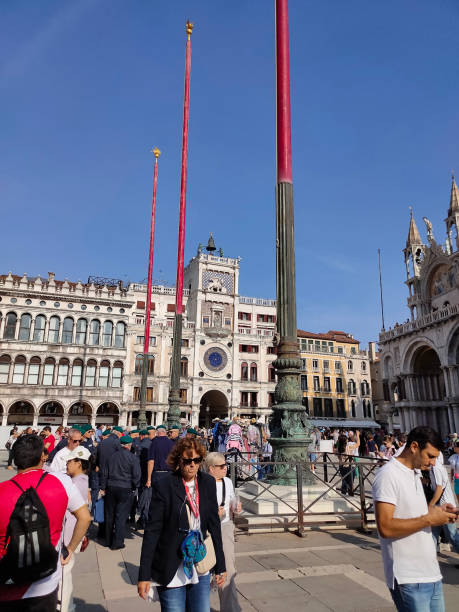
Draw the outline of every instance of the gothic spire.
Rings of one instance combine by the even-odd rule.
[[[454,172],[452,174],[452,180],[450,200],[450,204],[448,214],[448,216],[452,215],[455,212],[459,212],[459,192],[457,184],[456,184]]]
[[[406,249],[413,245],[418,245],[423,244],[416,224],[413,215],[412,209],[410,206],[410,221],[408,237],[406,243]]]

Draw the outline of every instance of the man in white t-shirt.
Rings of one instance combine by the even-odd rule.
[[[420,470],[426,470],[434,465],[442,447],[441,436],[431,428],[422,426],[414,429],[409,433],[405,448],[399,456],[388,461],[377,473],[373,485],[373,496],[377,524],[387,584],[395,604],[399,612],[414,612],[419,611],[444,612],[442,577],[436,555],[436,549],[430,528],[455,522],[457,518],[453,506],[448,504],[428,508],[421,481]]]
[[[81,432],[77,429],[72,428],[69,432],[68,437],[67,446],[58,451],[54,457],[49,469],[50,472],[58,472],[66,474],[67,468],[67,459],[71,452],[76,449],[83,440]]]

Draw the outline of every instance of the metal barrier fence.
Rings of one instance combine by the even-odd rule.
[[[253,453],[238,453],[227,456],[230,477],[235,489],[248,482],[255,480],[262,490],[250,501],[255,502],[261,495],[278,501],[290,511],[258,515],[267,519],[278,518],[285,530],[294,530],[301,537],[305,531],[305,515],[309,526],[329,523],[332,516],[345,515],[348,519],[357,518],[360,523],[359,530],[369,533],[368,516],[374,511],[371,488],[376,469],[385,463],[385,459],[345,455],[341,455],[341,464],[338,454],[322,452],[314,462],[263,462]],[[273,489],[277,484],[268,478],[273,467],[277,465],[287,465],[294,469],[296,474],[296,503],[290,503]],[[314,506],[333,490],[334,499],[343,498],[349,508],[342,512],[315,511]],[[311,499],[309,495],[306,504],[303,495],[303,485],[312,483],[304,483],[303,476],[305,469],[309,470],[314,479],[313,484],[321,485],[323,490]],[[245,517],[235,517],[235,524],[243,530]],[[263,528],[272,526],[272,522],[265,523],[257,521],[253,528]],[[349,493],[345,492],[346,487],[350,488]]]

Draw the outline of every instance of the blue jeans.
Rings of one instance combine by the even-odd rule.
[[[445,612],[445,607],[443,594],[442,581],[430,583],[413,583],[400,585],[395,581],[394,589],[390,590],[398,612]]]
[[[169,588],[161,586],[157,588],[160,600],[161,608],[161,612],[210,612],[210,574],[199,576],[199,583],[195,584],[191,584],[181,587]]]

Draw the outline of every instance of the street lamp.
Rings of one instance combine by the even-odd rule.
[[[300,384],[301,362],[297,336],[294,226],[291,137],[289,47],[288,0],[276,0],[276,81],[277,103],[277,171],[276,208],[276,273],[277,321],[279,337],[276,359],[273,364],[276,369],[277,381],[275,389],[270,442],[273,448],[274,462],[289,462],[289,465],[274,465],[270,480],[282,485],[294,485],[298,481],[294,463],[300,463],[304,466],[302,478],[304,483],[310,483],[314,479],[307,466],[307,451],[310,441],[311,425],[302,402],[302,394]]]

